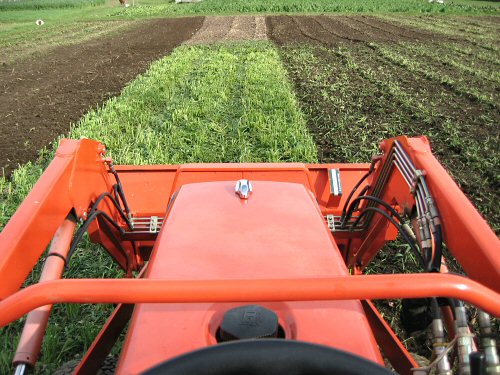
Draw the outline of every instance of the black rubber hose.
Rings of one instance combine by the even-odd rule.
[[[430,298],[430,309],[432,316],[433,319],[441,319],[441,314],[437,298]]]
[[[358,195],[358,197],[360,196],[364,196],[366,194],[370,187],[370,185],[366,185],[360,192]],[[350,207],[353,206],[353,210],[353,211],[357,211],[359,206],[359,200],[354,207],[352,204],[348,206]]]
[[[120,197],[120,194],[118,190],[118,184],[114,184],[113,186],[114,194],[115,199],[119,202],[122,202],[123,205],[123,203]],[[122,209],[125,213],[126,211],[125,207],[122,207]]]
[[[389,211],[391,212],[393,216],[397,218],[400,223],[404,223],[404,220],[394,208],[386,202],[376,197],[368,195],[362,195],[364,196],[359,196],[353,200],[348,209],[345,217],[341,227],[345,228],[349,219],[353,212],[356,207],[356,203],[362,200],[369,200],[381,205],[385,207]]]
[[[398,231],[403,237],[417,257],[418,257],[423,268],[426,269],[426,263],[420,252],[406,232],[404,230],[401,225],[394,220],[391,216],[381,209],[376,207],[366,207],[360,215],[352,225],[350,231],[357,225],[363,216],[372,211],[378,213],[388,219],[390,223],[394,225],[398,230]]]
[[[439,224],[435,226],[436,230],[433,234],[434,240],[434,254],[431,262],[429,266],[431,272],[440,272],[440,270],[442,259],[442,234],[441,225]]]
[[[372,161],[370,165],[369,171],[364,175],[362,177],[356,184],[351,191],[343,207],[341,218],[342,222],[345,216],[346,212],[346,211],[352,197],[361,184],[371,175],[375,169],[375,162]]]
[[[123,234],[124,230],[115,222],[114,222],[112,218],[103,211],[98,210],[92,212],[87,219],[81,226],[77,231],[69,249],[67,257],[66,268],[69,264],[70,259],[77,247],[91,223],[96,217],[101,215],[107,221],[121,233]]]
[[[132,230],[132,226],[127,216],[123,211],[118,202],[110,193],[106,192],[104,192],[97,198],[95,202],[91,208],[89,212],[89,218],[93,212],[97,211],[98,206],[103,199],[105,198],[109,198],[112,202],[115,207],[122,218],[126,223],[130,230]]]
[[[114,176],[117,184],[118,186],[118,193],[121,200],[124,206],[126,214],[130,216],[130,210],[127,202],[125,196],[121,182],[121,181],[112,163],[110,163],[109,166],[111,172]]]

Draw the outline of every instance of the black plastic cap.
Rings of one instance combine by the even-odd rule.
[[[277,338],[279,328],[278,321],[278,317],[273,311],[257,305],[247,305],[228,310],[224,315],[220,330],[220,341],[224,342],[227,341],[247,339],[272,338]]]

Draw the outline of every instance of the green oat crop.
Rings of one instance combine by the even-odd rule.
[[[297,106],[276,51],[266,43],[254,45],[203,47],[180,47],[170,56],[153,64],[147,73],[133,82],[119,97],[110,100],[103,109],[88,114],[71,132],[72,137],[84,136],[101,140],[112,150],[112,154],[118,163],[143,164],[167,163],[204,162],[313,161],[316,157],[316,150]]]

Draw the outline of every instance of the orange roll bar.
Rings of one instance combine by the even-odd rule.
[[[473,304],[495,316],[500,318],[500,294],[470,279],[454,275],[428,274],[404,274],[347,276],[319,279],[257,280],[205,280],[183,281],[152,279],[108,279],[104,280],[88,279],[79,279],[47,281],[26,288],[0,302],[0,326],[4,326],[39,306],[57,303],[163,303],[288,301],[323,300],[386,299],[438,297],[448,297],[466,301]]]
[[[52,305],[46,305],[37,308],[28,314],[16,352],[13,361],[14,366],[21,363],[29,364],[32,368],[34,366],[38,357],[52,307]],[[68,218],[63,223],[58,229],[51,244],[48,254],[58,254],[47,256],[40,279],[41,282],[58,279],[61,277],[71,242],[73,233],[76,225],[75,221]]]

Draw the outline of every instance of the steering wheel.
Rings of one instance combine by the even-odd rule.
[[[158,375],[162,374],[175,375],[195,374],[200,375],[274,375],[278,374],[295,375],[366,375],[388,375],[393,373],[377,364],[355,355],[336,349],[320,345],[292,340],[274,339],[251,339],[234,341],[211,346],[182,355],[166,361],[146,371],[143,375]]]

